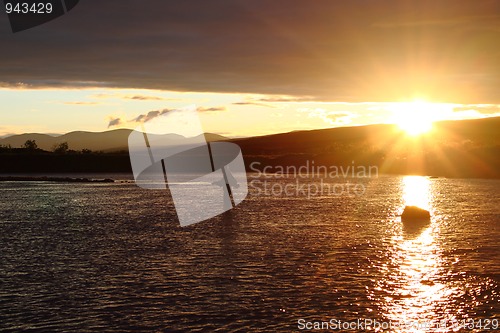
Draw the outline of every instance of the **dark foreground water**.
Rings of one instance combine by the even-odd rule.
[[[129,183],[101,184],[63,184],[36,182],[0,182],[0,331],[5,332],[136,332],[292,332],[322,324],[324,331],[335,331],[340,321],[377,321],[371,331],[414,332],[488,331],[498,325],[500,305],[500,182],[496,180],[431,179],[419,177],[380,177],[372,179],[330,180],[334,183],[361,184],[356,193],[314,193],[315,187],[291,193],[297,185],[295,178],[252,182],[251,194],[243,203],[226,215],[186,228],[179,227],[171,200],[163,192],[140,189]],[[398,217],[405,204],[416,204],[430,209],[433,217],[429,227],[405,228]],[[300,179],[300,183],[320,185],[317,179]],[[280,188],[288,184],[288,195],[280,195]],[[363,331],[360,326],[351,331]]]

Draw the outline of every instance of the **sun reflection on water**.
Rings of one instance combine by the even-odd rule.
[[[451,330],[440,323],[450,322],[454,319],[452,313],[444,310],[450,302],[449,298],[457,291],[444,283],[443,277],[446,273],[441,247],[437,239],[439,232],[439,221],[433,219],[430,225],[418,230],[414,237],[408,237],[400,223],[396,225],[400,228],[395,228],[395,233],[390,241],[392,245],[389,261],[380,267],[384,273],[384,277],[376,283],[376,292],[385,296],[381,299],[380,306],[384,317],[392,323],[397,323],[392,328],[391,332],[447,332]],[[425,177],[413,176],[407,176],[402,179],[402,193],[403,205],[417,206],[432,211],[433,190],[429,179]]]

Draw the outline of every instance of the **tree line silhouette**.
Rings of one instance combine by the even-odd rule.
[[[10,145],[0,145],[0,153],[7,153],[11,152],[21,153],[25,152],[26,153],[50,153],[47,151],[39,148],[35,140],[28,140],[19,148],[15,148]],[[70,149],[68,142],[62,142],[54,145],[50,152],[57,154],[65,154],[69,153],[72,154],[79,153],[83,154],[102,153],[101,151],[93,151],[89,149],[83,149],[78,151]]]
[[[39,148],[35,140],[27,140],[21,147],[15,148],[9,145],[0,146],[0,172],[5,173],[36,173],[40,172],[47,173],[82,172],[131,172],[131,169],[128,152],[123,151],[108,153],[100,151],[93,151],[89,149],[75,150],[70,149],[68,142],[56,143],[52,148],[50,152]]]

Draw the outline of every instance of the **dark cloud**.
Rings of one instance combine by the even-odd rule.
[[[39,79],[25,79],[27,80],[15,81],[0,81],[0,87],[6,88],[27,89],[43,89],[48,87],[51,88],[71,89],[100,88],[113,88],[113,84],[109,82],[87,81],[70,80],[60,79],[53,79],[49,80]],[[0,41],[2,36],[0,30]],[[0,23],[1,25],[1,18]]]
[[[111,117],[108,126],[108,128],[121,125],[133,123],[145,123],[152,120],[153,119],[171,112],[175,112],[175,109],[162,109],[164,110],[159,110],[149,111],[148,113],[142,114],[128,121],[126,121],[121,118],[115,118]]]
[[[134,119],[133,121],[136,122],[140,122],[144,123],[159,116],[162,113],[159,111],[151,111],[146,114],[142,114],[135,118]]]
[[[121,118],[114,118],[110,119],[110,120],[108,124],[108,128],[118,126],[122,124],[123,124],[123,122]]]
[[[312,96],[269,96],[271,97],[250,98],[242,102],[236,102],[231,104],[236,105],[252,105],[272,108],[276,107],[267,103],[286,103],[307,102],[311,102],[318,101]]]
[[[361,102],[366,101],[398,101],[419,94],[436,100],[460,103],[500,103],[500,71],[500,1],[442,0],[438,1],[388,0],[355,0],[349,1],[309,0],[194,0],[190,1],[152,0],[145,2],[137,0],[86,0],[62,17],[36,28],[12,34],[5,15],[0,15],[0,44],[2,48],[2,64],[0,74],[4,86],[25,87],[89,87],[93,86],[160,89],[182,91],[255,93],[279,95],[310,96],[317,100]]]
[[[268,104],[256,102],[247,101],[249,102],[236,102],[231,104],[236,105],[240,105],[245,106],[249,105],[258,106],[262,107],[275,108],[274,106]]]
[[[227,108],[223,106],[219,107],[208,107],[210,108],[202,107],[198,107],[197,110],[199,112],[222,112],[227,111]]]
[[[154,100],[158,101],[163,100],[168,100],[168,99],[156,96],[142,95],[134,95],[132,96],[125,96],[124,99],[137,100],[143,101],[150,100]]]
[[[131,122],[142,123],[148,122],[149,121],[155,118],[168,113],[171,112],[175,111],[175,109],[162,109],[164,110],[159,110],[151,111],[146,114],[142,114],[131,120]]]
[[[167,109],[149,111],[148,113],[142,114],[136,117],[129,121],[130,122],[141,123],[145,123],[152,120],[153,119],[166,114],[169,113],[173,112],[178,111],[177,109],[173,109],[165,108]],[[199,112],[217,112],[226,111],[228,110],[224,107],[209,107],[211,108],[198,107],[197,110]]]

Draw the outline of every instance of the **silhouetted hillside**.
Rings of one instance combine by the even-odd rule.
[[[381,173],[416,174],[438,175],[452,177],[500,177],[500,117],[483,119],[435,122],[432,133],[414,138],[409,137],[395,125],[384,124],[305,131],[298,131],[280,134],[232,140],[240,145],[247,161],[259,161],[262,167],[269,165],[274,166],[303,165],[308,161],[315,161],[316,165],[332,166],[349,165],[353,162],[357,165],[377,165]]]
[[[14,148],[19,148],[28,140],[35,140],[39,148],[45,150],[50,151],[56,145],[65,142],[67,142],[71,150],[78,150],[87,149],[95,151],[102,151],[106,152],[127,150],[128,144],[128,138],[132,130],[126,129],[119,129],[102,132],[93,132],[77,131],[58,136],[34,133],[30,133],[18,135],[14,135],[0,140],[0,145],[7,146],[9,145]],[[205,136],[207,141],[215,141],[226,140],[226,137],[219,135],[206,132]],[[170,140],[183,137],[173,134],[167,134]]]
[[[377,166],[380,173],[436,175],[450,177],[500,177],[500,117],[484,119],[436,122],[432,132],[420,137],[409,137],[396,126],[384,124],[305,131],[298,131],[273,135],[228,140],[227,138],[213,134],[204,134],[208,141],[229,140],[241,146],[248,172],[253,162],[253,169],[269,166],[301,166],[314,161],[315,165],[330,166],[348,166],[354,164],[358,166]],[[4,141],[10,139],[11,146],[21,146],[28,139],[35,139],[39,147],[46,147],[62,141],[68,142],[71,149],[77,150],[86,148],[102,150],[112,146],[116,150],[121,149],[122,153],[96,153],[69,151],[65,154],[50,153],[42,150],[14,149],[0,148],[0,172],[130,172],[131,168],[128,154],[126,150],[129,130],[118,130],[101,133],[75,132],[51,139],[39,134],[28,134],[0,140],[0,145],[9,144]]]

